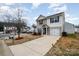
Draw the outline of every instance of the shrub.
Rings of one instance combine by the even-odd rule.
[[[39,35],[41,35],[40,31],[38,34]]]
[[[74,34],[68,34],[68,37],[72,38],[76,38],[76,35]]]
[[[67,36],[67,32],[62,32],[62,36]]]
[[[41,33],[37,33],[36,32],[32,33],[32,35],[41,35]]]
[[[34,31],[33,35],[37,35],[36,31],[35,33]]]
[[[24,38],[22,37],[18,37],[20,38],[16,38],[15,40],[19,40]]]

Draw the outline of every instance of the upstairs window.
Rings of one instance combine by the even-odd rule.
[[[50,23],[54,23],[59,22],[59,16],[57,16],[53,18],[50,18]]]
[[[50,23],[54,23],[54,18],[50,18]]]
[[[39,24],[43,24],[43,20],[39,20]]]
[[[55,18],[55,22],[59,22],[59,16],[58,16],[56,17]]]

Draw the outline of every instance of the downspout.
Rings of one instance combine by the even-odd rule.
[[[63,13],[63,32],[65,32],[65,13]]]

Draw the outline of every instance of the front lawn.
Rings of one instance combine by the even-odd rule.
[[[79,56],[79,34],[75,35],[71,35],[73,34],[69,35],[66,37],[61,37],[54,46],[50,49],[46,55],[47,56],[55,56],[53,55],[60,56],[64,56],[62,55],[67,56]]]
[[[6,40],[5,41],[8,46],[19,44],[29,41],[34,40],[41,37],[40,35],[36,35],[28,34],[23,34],[25,35],[20,35],[24,38],[19,40],[15,40],[13,41],[12,39]]]
[[[76,39],[77,38],[76,34],[68,34],[68,36],[67,37]]]

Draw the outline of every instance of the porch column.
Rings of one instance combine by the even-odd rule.
[[[46,27],[46,36],[47,34],[47,25]]]
[[[43,28],[41,28],[42,33],[40,34],[43,35]]]

